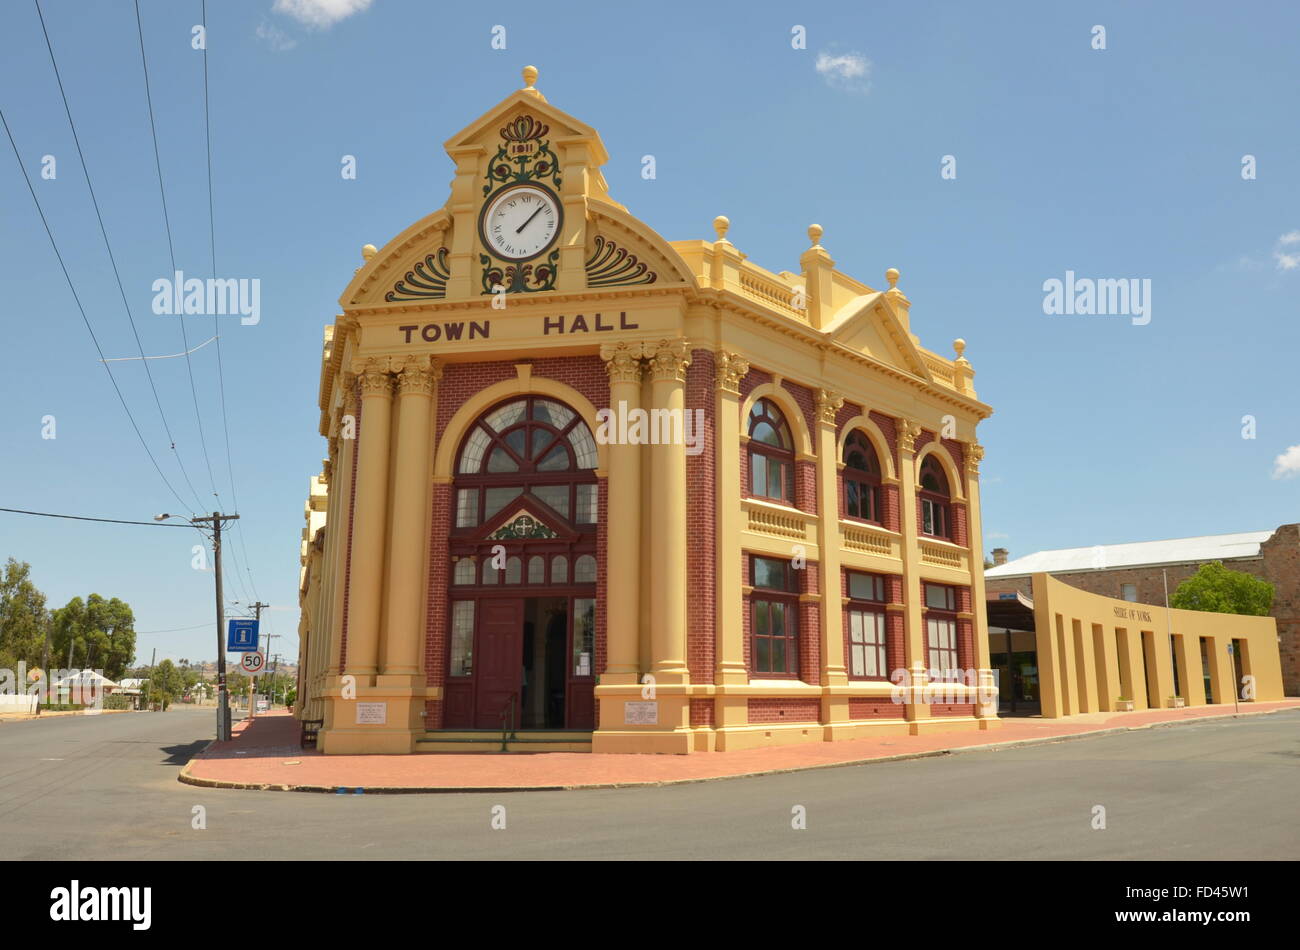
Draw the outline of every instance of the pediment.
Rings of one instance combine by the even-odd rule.
[[[842,308],[824,329],[832,342],[929,381],[933,381],[919,350],[908,329],[891,304],[887,293],[873,292],[856,298]]]

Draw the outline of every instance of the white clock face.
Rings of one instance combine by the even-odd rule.
[[[524,185],[510,189],[496,197],[486,209],[482,223],[483,238],[490,249],[503,259],[520,260],[534,257],[551,245],[558,233],[561,215],[556,200],[548,193],[536,187]]]

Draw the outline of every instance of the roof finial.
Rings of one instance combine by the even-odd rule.
[[[730,223],[727,217],[720,215],[713,219],[713,226],[719,242],[725,242]]]
[[[823,228],[818,224],[814,223],[809,226],[807,232],[811,242],[811,246],[815,247],[819,246],[819,242],[823,232]]]
[[[962,359],[966,345],[965,339],[958,338],[954,340],[952,344],[958,360]]]
[[[899,271],[895,268],[890,267],[885,274],[891,290],[895,289],[900,276]]]
[[[532,90],[538,77],[538,71],[536,66],[528,65],[523,68],[522,73],[526,89]]]
[[[369,261],[377,252],[377,248],[372,244],[365,244],[361,251],[363,259]]]

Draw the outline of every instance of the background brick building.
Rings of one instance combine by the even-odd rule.
[[[994,566],[985,573],[988,594],[1017,591],[1032,597],[1031,574],[1046,571],[1070,586],[1097,594],[1150,604],[1164,604],[1166,574],[1170,595],[1203,564],[1219,560],[1228,568],[1256,576],[1274,585],[1273,616],[1277,623],[1284,689],[1288,696],[1300,695],[1300,524],[1283,524],[1275,530],[1043,551],[1009,561],[1005,549],[994,549]]]

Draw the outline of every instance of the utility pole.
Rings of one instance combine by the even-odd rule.
[[[211,516],[203,516],[185,520],[196,527],[210,523],[213,531],[217,646],[217,741],[225,741],[230,739],[230,714],[225,661],[226,654],[223,588],[223,580],[221,566],[221,533],[223,522],[238,520],[240,515],[227,515],[214,511]],[[155,520],[162,521],[173,516],[167,514],[155,515]]]
[[[148,682],[148,689],[146,693],[146,702],[148,702],[152,693],[153,684],[152,680],[155,673],[156,661],[156,647],[154,647],[151,658],[150,671]]]
[[[253,675],[250,679],[250,689],[248,719],[254,719],[256,714],[257,692],[257,676]],[[260,602],[249,605],[254,609],[259,631],[259,642],[258,644],[259,650],[261,645],[260,624],[260,615],[263,608],[269,608],[271,605]]]

